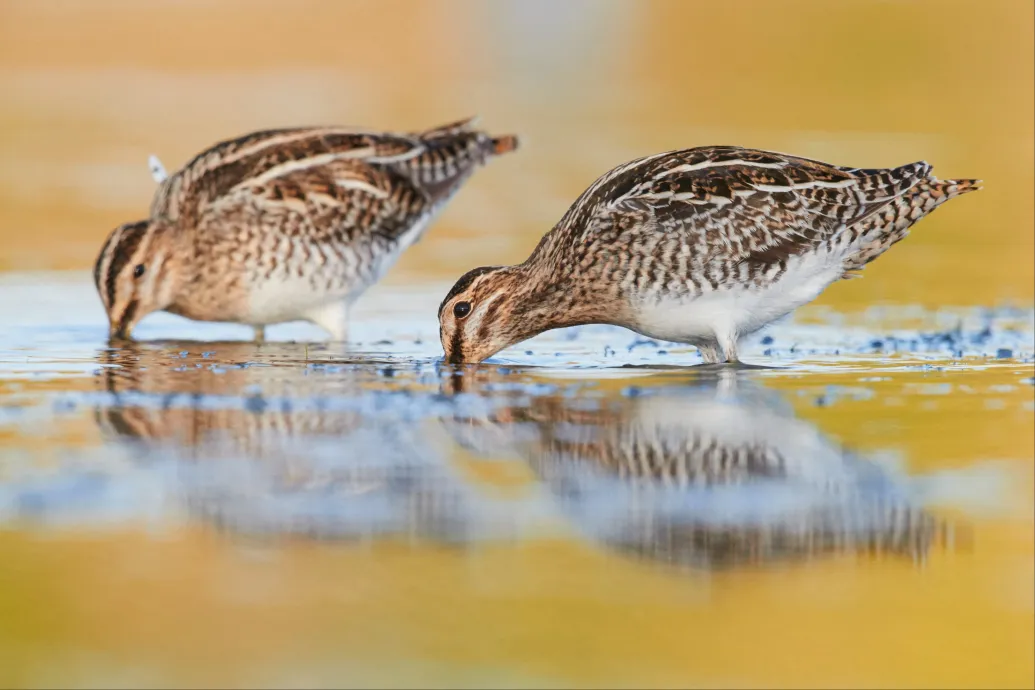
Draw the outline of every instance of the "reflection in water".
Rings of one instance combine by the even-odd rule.
[[[912,501],[915,483],[874,462],[845,452],[768,390],[752,383],[748,373],[725,369],[697,374],[690,385],[678,385],[688,374],[640,376],[625,390],[559,389],[523,373],[484,367],[424,380],[412,371],[396,372],[392,391],[377,368],[359,365],[318,373],[303,362],[283,361],[274,366],[225,364],[255,356],[253,344],[220,345],[220,365],[182,356],[166,347],[142,345],[104,352],[97,382],[107,395],[95,410],[99,424],[117,439],[130,440],[147,465],[174,467],[174,486],[190,516],[232,534],[345,539],[399,537],[457,544],[514,538],[531,526],[559,515],[592,542],[649,560],[707,569],[812,558],[839,553],[887,554],[920,558],[949,530]],[[459,470],[454,453],[456,443],[488,461],[512,456],[528,464],[545,492],[526,492],[521,499],[502,499]]]
[[[308,435],[325,436],[349,433],[361,424],[361,418],[355,411],[326,409],[320,396],[327,388],[305,375],[305,362],[287,362],[285,367],[254,363],[256,347],[251,343],[231,342],[210,345],[220,353],[217,361],[202,354],[191,357],[188,349],[137,343],[102,351],[99,356],[102,366],[97,375],[98,388],[112,396],[94,410],[98,424],[111,435],[179,445],[188,450],[200,444],[218,442],[232,445],[237,452],[253,457],[266,456],[285,438]],[[355,378],[354,371],[340,374],[341,379]],[[300,400],[290,401],[290,397],[309,397],[309,405]],[[196,342],[185,347],[197,348]]]
[[[631,389],[621,396],[595,399],[546,396],[499,408],[483,419],[463,418],[447,422],[458,441],[474,451],[493,456],[506,447],[524,457],[551,488],[572,520],[593,540],[644,558],[702,568],[716,568],[849,552],[923,557],[936,539],[947,536],[948,527],[909,502],[906,482],[895,481],[888,470],[843,450],[784,405],[780,399],[727,369],[688,388],[659,387]],[[477,390],[477,384],[455,378],[450,385],[464,391]]]
[[[142,453],[178,462],[178,476],[191,515],[232,533],[258,535],[303,535],[315,538],[364,538],[375,534],[406,535],[444,541],[463,540],[475,523],[470,514],[470,494],[442,460],[441,450],[423,438],[420,423],[430,410],[405,391],[386,391],[384,374],[370,368],[340,367],[323,376],[300,361],[279,362],[274,366],[252,363],[256,349],[249,343],[219,343],[220,364],[185,360],[166,348],[136,344],[101,355],[106,365],[97,375],[101,388],[114,396],[95,410],[97,421],[112,437],[143,442]],[[380,378],[380,391],[364,390],[367,381]],[[242,363],[226,368],[227,359]]]

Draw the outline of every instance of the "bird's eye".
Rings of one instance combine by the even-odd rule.
[[[471,311],[471,303],[464,301],[454,304],[453,311],[454,315],[457,319],[461,319],[467,316]]]
[[[134,267],[133,277],[139,279],[145,272],[145,265],[140,264]]]

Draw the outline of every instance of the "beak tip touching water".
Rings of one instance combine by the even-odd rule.
[[[112,324],[109,329],[109,341],[127,341],[131,339],[131,328],[124,324]]]
[[[465,363],[464,360],[461,348],[453,346],[455,344],[443,341],[442,345],[443,349],[443,362],[452,365],[460,365]]]
[[[466,357],[463,352],[458,349],[455,349],[451,351],[445,349],[443,360],[446,364],[457,366],[476,364],[482,360],[476,358]]]

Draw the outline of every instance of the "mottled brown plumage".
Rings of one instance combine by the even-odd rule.
[[[463,276],[445,298],[439,312],[443,346],[448,362],[478,362],[510,345],[552,328],[591,323],[616,324],[655,338],[698,345],[706,361],[735,360],[737,340],[813,299],[833,281],[850,276],[905,236],[911,225],[948,199],[979,188],[976,180],[937,180],[925,161],[890,169],[847,168],[784,154],[722,145],[667,152],[625,163],[600,177],[577,200],[522,265],[479,268]]]
[[[377,133],[338,127],[306,127],[256,132],[207,148],[161,184],[154,197],[149,219],[117,227],[101,249],[93,276],[115,334],[128,335],[135,323],[152,311],[164,310],[197,320],[238,322],[253,325],[260,337],[265,325],[298,319],[313,321],[339,340],[346,338],[347,307],[386,272],[404,250],[418,240],[431,221],[474,170],[493,156],[513,150],[518,145],[515,136],[492,137],[477,129],[471,119],[415,134]]]

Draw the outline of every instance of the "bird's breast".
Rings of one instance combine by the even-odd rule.
[[[749,334],[816,298],[829,284],[840,278],[841,270],[840,258],[822,251],[791,258],[784,267],[765,280],[732,281],[713,287],[702,281],[687,281],[686,290],[666,290],[659,293],[633,296],[633,308],[636,330],[653,338],[693,344],[713,342],[724,337]]]

